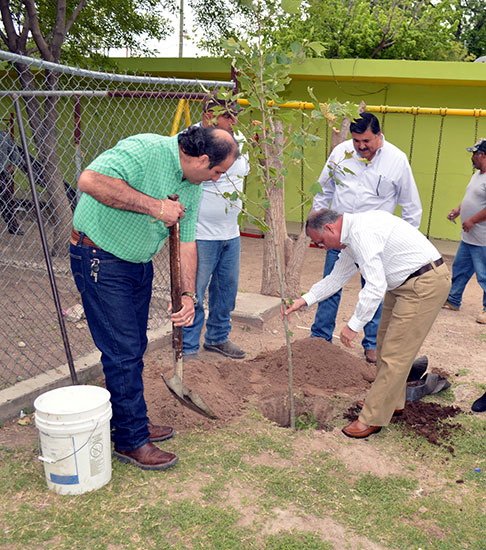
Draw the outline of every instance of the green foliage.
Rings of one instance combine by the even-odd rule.
[[[465,44],[470,54],[477,57],[486,55],[486,13],[484,0],[456,0],[451,2],[458,13],[459,23],[455,33],[457,39]]]
[[[453,33],[458,26],[457,15],[449,0],[432,3],[419,0],[384,0],[380,2],[370,2],[366,0],[311,0],[303,9],[299,18],[286,18],[280,21],[280,25],[271,32],[274,40],[285,48],[290,40],[309,35],[309,22],[312,22],[312,36],[327,44],[322,56],[344,58],[352,57],[369,58],[443,60],[452,60],[461,59],[465,52]]]
[[[318,423],[315,418],[312,412],[306,412],[298,416],[296,420],[296,430],[311,430],[318,429]]]
[[[72,64],[91,65],[110,64],[104,52],[110,48],[130,48],[135,55],[149,55],[154,53],[146,45],[146,39],[163,39],[173,31],[170,21],[161,15],[163,8],[175,10],[175,0],[170,0],[163,4],[158,0],[139,0],[135,3],[131,0],[88,0],[77,15],[75,13],[79,0],[66,0],[66,11],[64,15],[60,7],[62,3],[28,0],[37,9],[40,31],[50,49],[55,61]],[[26,7],[23,1],[15,0],[8,3],[12,21],[19,35],[26,22]],[[46,58],[45,54],[40,52],[31,35],[25,44],[19,39],[16,45],[16,51]],[[74,21],[64,38],[59,56],[52,46],[52,38],[66,32],[67,22],[74,17]],[[6,15],[2,13],[4,24]]]
[[[251,12],[252,29],[248,39],[232,37],[223,41],[225,54],[230,56],[238,77],[239,97],[248,102],[250,117],[243,122],[241,116],[238,130],[245,135],[252,171],[251,181],[257,181],[262,190],[252,212],[258,212],[253,217],[241,218],[242,222],[248,220],[260,227],[264,232],[268,231],[265,214],[270,207],[270,189],[283,189],[289,166],[305,163],[304,149],[308,144],[315,145],[321,140],[313,131],[318,121],[326,118],[330,126],[339,126],[344,117],[355,118],[358,107],[347,102],[343,104],[334,99],[321,103],[309,87],[309,94],[315,106],[312,110],[280,108],[287,101],[283,96],[289,83],[292,65],[302,63],[311,52],[318,52],[322,46],[317,42],[305,40],[290,43],[285,51],[274,48],[272,41],[265,39],[264,30],[268,21],[282,17],[283,9],[273,4],[257,0],[250,3],[238,4],[238,8],[248,16]],[[312,186],[313,194],[301,193],[303,202],[308,201],[310,196],[321,190],[319,185]],[[221,89],[218,93],[221,99],[229,100],[231,92]],[[283,5],[294,12],[297,3],[293,0]],[[243,204],[248,196],[240,194]]]
[[[307,57],[346,58],[421,59],[426,60],[463,60],[467,54],[462,41],[471,47],[475,40],[479,42],[474,52],[485,45],[486,33],[484,2],[480,0],[440,0],[433,2],[422,0],[383,0],[379,2],[366,0],[309,0],[301,4],[299,10],[295,12],[295,4],[289,0],[269,0],[262,15],[262,26],[264,37],[277,51],[287,51],[292,43],[313,38],[306,53]],[[204,30],[205,37],[200,44],[215,54],[222,54],[221,39],[233,38],[238,41],[242,36],[249,40],[256,36],[256,27],[247,3],[243,4],[238,0],[215,0],[217,16],[211,20],[213,0],[210,11],[205,0],[193,1],[197,24]],[[285,11],[291,5],[294,11]]]

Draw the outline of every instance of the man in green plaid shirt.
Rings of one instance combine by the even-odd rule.
[[[182,309],[172,314],[171,319],[175,326],[190,326],[194,319],[194,302],[197,255],[195,229],[202,181],[210,180],[217,181],[239,155],[238,145],[233,136],[225,130],[193,126],[173,137],[145,134],[128,137],[95,159],[81,174],[77,185],[83,193],[74,213],[70,253],[73,276],[81,295],[85,313],[94,342],[100,350],[107,389],[111,392],[113,438],[116,456],[122,461],[132,463],[144,469],[156,470],[165,469],[177,463],[177,456],[163,451],[152,443],[172,438],[175,433],[172,427],[154,425],[149,422],[143,392],[143,357],[147,344],[147,326],[153,275],[152,259],[162,247],[169,233],[169,227],[180,221],[182,291]],[[173,201],[166,197],[178,193],[179,201]]]

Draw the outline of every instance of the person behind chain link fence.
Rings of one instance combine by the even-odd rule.
[[[196,240],[198,255],[198,261],[196,281],[196,291],[198,302],[195,307],[195,317],[193,325],[183,328],[183,360],[199,360],[198,350],[205,317],[203,300],[208,287],[208,303],[209,309],[206,324],[205,340],[203,345],[206,350],[218,353],[236,359],[245,358],[245,352],[228,338],[231,328],[231,313],[235,308],[240,266],[240,235],[238,218],[241,208],[241,198],[230,199],[228,196],[243,191],[244,178],[249,172],[248,154],[241,154],[230,168],[215,182],[211,180],[203,182],[196,229]],[[233,126],[237,123],[238,103],[219,98],[215,92],[205,98],[203,105],[203,119],[199,126],[225,129],[233,134]],[[243,136],[237,133],[236,138],[241,148],[243,144]]]
[[[8,133],[4,131],[0,131],[0,213],[2,217],[7,225],[8,232],[13,235],[21,236],[25,233],[20,227],[16,214],[17,204],[13,195],[13,176],[9,170],[10,164],[15,166],[27,174],[27,167],[23,150],[15,143]],[[32,168],[35,184],[42,188],[47,187],[44,177],[44,169],[41,163],[31,155],[29,157]],[[65,181],[63,181],[66,195],[73,211],[76,204],[76,191]]]
[[[393,213],[398,203],[401,207],[401,217],[418,229],[421,219],[422,209],[419,195],[407,157],[402,151],[387,141],[381,131],[378,119],[373,114],[364,112],[350,124],[351,139],[338,144],[331,153],[318,180],[323,190],[314,197],[313,210],[331,207],[340,213],[357,213],[372,210],[382,210]],[[311,330],[311,337],[322,337],[331,343],[341,296],[340,290],[336,294],[319,303]],[[381,303],[375,315],[364,328],[364,336],[362,343],[366,361],[370,363],[376,363],[376,338],[381,312]],[[339,250],[330,249],[326,254],[324,276],[330,273],[340,254]],[[361,282],[363,287],[364,281],[362,277]]]
[[[460,215],[462,224],[461,239],[452,267],[452,286],[444,308],[456,311],[460,310],[465,287],[475,272],[476,278],[483,291],[483,309],[475,321],[481,324],[486,324],[486,138],[481,138],[478,142],[465,149],[472,153],[472,163],[476,170],[467,186],[462,202],[448,213],[447,218],[453,222]],[[473,412],[486,412],[486,393],[472,404]]]
[[[393,415],[402,412],[406,397],[406,381],[417,353],[442,306],[450,288],[449,272],[438,251],[423,234],[406,221],[385,211],[371,211],[355,214],[340,214],[331,210],[324,209],[311,212],[306,223],[307,234],[320,248],[340,250],[341,254],[331,273],[312,286],[309,292],[298,298],[285,311],[285,315],[326,299],[344,286],[359,269],[365,280],[353,316],[340,332],[340,342],[351,348],[358,333],[373,316],[384,296],[382,314],[377,336],[377,358],[376,377],[363,405],[358,419],[342,429],[343,433],[351,438],[365,438],[388,425]]]
[[[173,466],[178,460],[176,455],[162,451],[153,442],[167,440],[175,434],[173,427],[153,425],[149,422],[143,392],[143,356],[147,346],[147,326],[153,279],[152,259],[162,247],[169,233],[169,227],[180,221],[182,297],[182,309],[170,315],[174,326],[188,326],[194,321],[194,301],[197,254],[195,240],[196,216],[201,193],[201,182],[209,180],[217,181],[239,155],[238,145],[233,136],[225,130],[192,126],[173,138],[150,134],[141,134],[121,140],[116,146],[97,157],[81,174],[78,184],[82,194],[74,213],[70,251],[72,272],[81,297],[88,325],[95,344],[99,348],[107,387],[111,394],[114,453],[119,460],[136,465],[142,469],[159,470]],[[168,200],[167,196],[178,193],[179,201]]]

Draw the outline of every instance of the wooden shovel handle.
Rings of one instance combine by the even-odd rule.
[[[179,311],[182,307],[181,272],[180,249],[180,236],[179,221],[177,223],[169,227],[169,244],[170,266],[171,295],[172,309],[174,313]],[[174,350],[182,352],[182,327],[173,327],[172,340],[172,345]],[[177,201],[180,197],[176,194],[167,196],[170,200]]]

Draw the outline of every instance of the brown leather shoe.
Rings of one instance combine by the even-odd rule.
[[[177,432],[171,427],[167,426],[162,426],[154,425],[150,422],[148,422],[149,438],[150,442],[158,442],[167,440],[173,437]]]
[[[178,461],[178,457],[174,454],[165,452],[160,449],[151,442],[149,442],[138,448],[131,450],[114,450],[114,454],[121,462],[133,464],[144,470],[163,470],[175,465]]]
[[[369,349],[365,350],[364,354],[366,362],[370,363],[371,364],[376,364],[377,360],[377,356],[376,349]]]
[[[360,410],[362,409],[364,405],[364,401],[362,400],[355,402],[355,407]],[[395,409],[393,416],[399,416],[403,414],[404,410],[405,409]]]
[[[342,432],[347,436],[353,438],[365,438],[374,433],[381,431],[381,426],[369,426],[362,424],[367,427],[364,429],[362,429],[357,426],[359,421],[357,420],[346,426],[347,427],[342,428]]]

